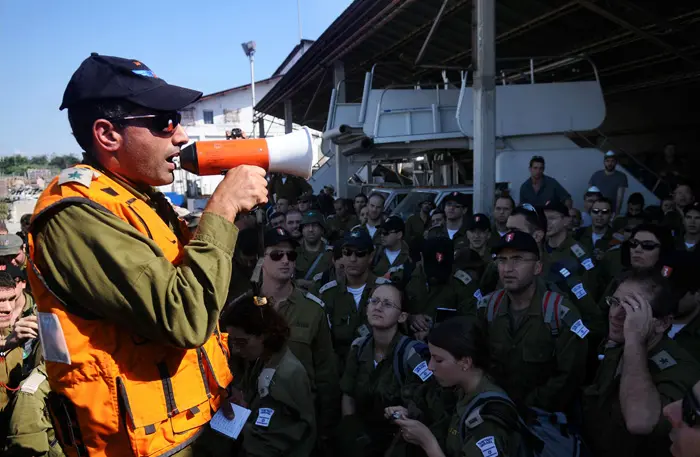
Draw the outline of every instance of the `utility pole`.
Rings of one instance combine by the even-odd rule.
[[[251,133],[251,137],[255,137],[255,107],[256,103],[255,88],[254,63],[254,57],[256,50],[256,43],[252,40],[241,45],[245,54],[249,59],[250,64],[251,82],[252,111],[253,123]]]

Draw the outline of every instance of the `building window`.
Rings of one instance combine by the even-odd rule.
[[[239,109],[234,110],[224,109],[224,123],[227,124],[239,124],[240,122],[240,114],[241,110]]]
[[[203,110],[203,114],[204,124],[214,124],[214,115],[212,110]]]

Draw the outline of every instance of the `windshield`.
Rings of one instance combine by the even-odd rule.
[[[395,209],[392,213],[392,215],[400,216],[404,220],[405,220],[412,215],[418,212],[420,203],[426,200],[434,202],[438,194],[436,192],[418,191],[413,191],[408,193],[401,203],[397,205]]]

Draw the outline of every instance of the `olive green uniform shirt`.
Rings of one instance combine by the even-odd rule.
[[[673,340],[675,343],[686,351],[700,363],[700,314],[698,314],[677,333],[674,335]]]
[[[292,204],[296,204],[298,198],[303,194],[313,194],[313,190],[310,184],[305,180],[299,177],[293,176],[286,176],[286,178],[283,182],[282,176],[275,174],[268,184],[268,191],[270,196],[275,196],[276,199],[285,198]],[[269,200],[274,201],[271,197]]]
[[[463,222],[460,228],[454,235],[452,239],[455,251],[465,248],[469,248],[469,243],[467,235],[467,231],[466,222]],[[427,238],[441,237],[445,237],[449,238],[449,233],[447,228],[444,224],[440,226],[434,227],[429,230]]]
[[[344,234],[350,231],[354,227],[359,224],[359,220],[357,216],[353,214],[351,214],[342,219],[335,215],[329,216],[326,221],[329,233],[328,238],[333,241],[343,238]]]
[[[367,309],[367,301],[376,286],[391,282],[386,279],[377,277],[369,273],[363,292],[360,299],[359,305],[355,303],[354,297],[347,289],[346,285],[334,280],[323,285],[319,290],[320,295],[325,307],[330,322],[333,345],[339,361],[341,373],[352,343],[356,338],[369,335],[370,331],[367,321],[366,313]]]
[[[428,228],[429,217],[424,221],[421,217],[421,213],[417,213],[412,215],[407,219],[405,224],[404,239],[409,244],[417,238],[422,238],[426,229]]]
[[[73,297],[72,301],[92,315],[120,324],[127,330],[151,341],[183,348],[191,348],[203,345],[215,329],[227,296],[231,274],[233,253],[238,231],[234,224],[216,214],[205,212],[202,216],[197,230],[185,248],[181,264],[177,266],[168,261],[154,241],[117,217],[84,204],[74,204],[49,217],[35,238],[35,262],[44,276],[55,284],[55,291],[59,296]],[[154,209],[175,233],[179,233],[177,216],[162,194],[151,189],[141,193],[122,181],[118,182]]]
[[[551,412],[559,412],[566,411],[584,377],[588,343],[584,332],[577,334],[571,329],[581,318],[577,309],[566,299],[562,299],[558,312],[554,317],[559,324],[558,335],[554,336],[550,324],[544,322],[542,301],[547,291],[543,283],[538,280],[536,290],[529,307],[523,311],[522,320],[518,326],[514,325],[509,296],[505,294],[492,320],[488,325],[488,333],[491,361],[491,373],[496,381],[519,406],[535,407]],[[479,304],[479,313],[486,322],[488,295]]]
[[[671,426],[662,416],[651,434],[645,436],[633,435],[627,430],[620,400],[620,387],[624,345],[610,345],[602,351],[603,359],[597,373],[593,384],[585,388],[583,398],[583,423],[584,439],[595,457],[611,457],[670,456],[668,436]],[[673,341],[664,337],[660,343],[650,350],[648,356],[649,361],[648,366],[652,381],[660,395],[662,406],[681,399],[685,393],[700,379],[700,365]]]
[[[397,273],[404,268],[404,265],[410,261],[410,258],[408,246],[405,242],[402,242],[400,253],[395,259],[393,263],[390,263],[385,251],[384,247],[377,249],[373,255],[373,273],[377,276],[384,276],[388,273],[392,274]]]
[[[399,382],[394,364],[398,344],[403,335],[397,331],[390,344],[382,360],[375,362],[375,349],[373,339],[363,345],[360,338],[354,343],[348,355],[341,381],[341,391],[355,400],[355,414],[363,426],[362,432],[368,435],[369,441],[363,449],[357,449],[356,455],[381,455],[387,448],[397,430],[396,426],[384,417],[385,407],[405,405],[410,400],[415,389],[424,382],[418,375],[411,371],[404,373],[404,378]],[[415,356],[414,368],[423,362],[427,370],[427,362],[417,352]],[[431,382],[432,375],[424,381]]]
[[[499,456],[515,456],[521,440],[518,432],[507,428],[504,422],[487,418],[487,412],[492,408],[501,408],[500,413],[512,414],[514,424],[517,420],[517,414],[511,408],[493,403],[484,405],[481,411],[483,422],[472,429],[468,429],[462,422],[467,406],[477,395],[488,392],[505,392],[485,376],[484,376],[474,392],[467,394],[462,391],[448,430],[444,451],[447,457],[474,457]],[[464,440],[460,433],[460,429],[464,430]]]
[[[596,294],[599,289],[598,280],[598,271],[595,258],[592,251],[587,250],[569,235],[561,245],[556,248],[552,248],[549,244],[545,244],[545,250],[547,254],[543,259],[543,271],[548,271],[551,265],[560,261],[567,259],[574,260],[582,266],[581,275],[582,283],[588,293],[592,295],[597,300]]]
[[[594,245],[592,236],[593,232],[592,226],[588,226],[577,230],[574,235],[575,240],[581,244],[585,251],[593,253],[596,261],[600,261],[603,257],[604,253],[611,247],[624,241],[624,236],[621,234],[613,231],[612,228],[608,227],[602,238],[598,239]]]
[[[295,288],[289,298],[280,304],[277,310],[285,319],[290,327],[289,348],[297,359],[301,362],[308,374],[316,394],[316,404],[318,431],[321,436],[326,436],[339,419],[340,411],[340,405],[339,376],[336,356],[333,350],[333,344],[323,301],[314,295]]]
[[[9,419],[11,412],[10,402],[14,395],[13,391],[8,391],[4,386],[8,386],[14,389],[19,385],[23,377],[23,348],[20,346],[7,351],[0,352],[0,381],[3,385],[0,385],[0,442],[4,436],[5,430],[2,424],[6,424]],[[9,327],[2,332],[2,336],[6,337],[11,334],[11,328]]]
[[[296,262],[295,273],[297,279],[302,279],[313,280],[314,276],[327,270],[332,264],[333,257],[332,246],[322,243],[319,251],[312,252],[307,250],[302,242],[296,250],[298,255]]]
[[[247,367],[240,384],[244,399],[251,413],[242,431],[242,452],[237,456],[264,457],[284,456],[289,457],[310,457],[316,445],[316,425],[314,397],[308,376],[302,364],[286,346],[281,351],[275,354],[267,361],[260,359]]]
[[[64,454],[57,439],[46,403],[46,399],[50,390],[44,365],[40,364],[32,371],[27,379],[23,381],[13,401],[12,414],[9,420],[7,439],[3,455],[7,457],[17,456],[54,457],[62,457]]]
[[[478,282],[472,279],[471,275],[461,270],[456,271],[445,284],[430,284],[422,268],[415,268],[406,289],[406,294],[408,302],[407,311],[412,315],[426,315],[435,320],[439,312],[438,308],[453,310],[446,312],[445,317],[451,314],[462,315],[476,314],[476,306],[481,297]]]

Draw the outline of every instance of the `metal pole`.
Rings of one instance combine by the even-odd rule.
[[[474,92],[474,167],[473,171],[474,203],[474,211],[489,214],[492,208],[495,191],[496,125],[496,77],[495,54],[495,2],[491,0],[477,0],[472,20],[475,26],[475,41],[473,63],[475,68],[473,92]]]
[[[254,52],[249,55],[250,64],[251,80],[251,86],[252,106],[253,120],[252,137],[255,137],[255,107],[256,103],[255,88],[254,65]]]

